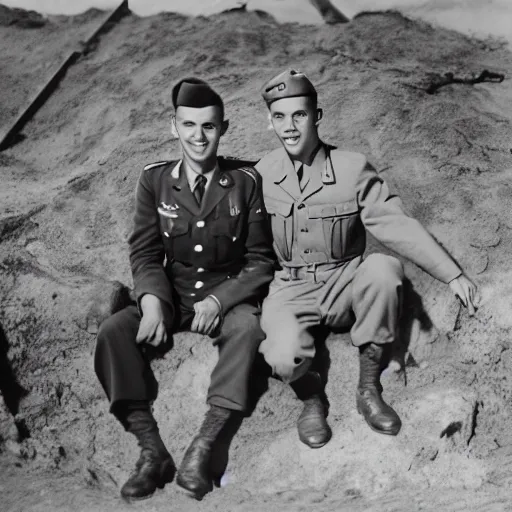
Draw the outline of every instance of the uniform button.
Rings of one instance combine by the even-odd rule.
[[[164,234],[167,238],[168,237],[170,236],[168,232],[164,232]]]
[[[195,246],[194,249],[195,252],[202,252],[203,250],[203,246],[199,244]]]
[[[197,272],[200,273],[204,272],[205,270],[205,269],[200,267],[200,268],[197,269]]]
[[[196,294],[192,292],[191,294],[190,292],[190,296],[195,297],[196,295]]]
[[[308,229],[306,228],[301,228],[301,232],[308,232]]]
[[[232,240],[234,243],[237,239],[237,237],[235,236],[234,237],[233,235]]]
[[[196,225],[197,227],[201,228],[205,226],[205,222],[202,220],[201,220],[197,222]]]
[[[308,254],[312,251],[310,249],[306,249],[305,248],[304,253]]]
[[[298,209],[303,209],[305,206],[305,204],[302,204],[302,203],[298,205]]]
[[[202,288],[204,285],[205,284],[201,281],[199,281],[195,283],[195,288],[198,289]]]

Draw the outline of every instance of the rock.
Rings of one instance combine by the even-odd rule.
[[[8,451],[17,457],[20,458],[22,457],[22,448],[20,444],[10,439],[5,442],[5,447],[7,451]]]
[[[19,433],[14,418],[6,406],[3,398],[0,393],[0,443],[3,441],[10,441],[17,442],[19,439]]]

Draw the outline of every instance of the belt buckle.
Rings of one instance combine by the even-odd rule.
[[[289,272],[290,280],[295,281],[293,280],[298,280],[298,268],[296,267],[289,267],[288,270]]]
[[[313,281],[316,285],[317,281],[317,265],[319,265],[315,262],[316,263],[313,263],[307,268],[306,273],[313,274]]]

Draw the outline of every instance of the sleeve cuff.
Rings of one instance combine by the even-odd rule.
[[[215,301],[219,308],[219,314],[222,321],[223,314],[223,310],[222,305],[218,298],[215,295],[211,294],[210,295],[206,296],[211,298]]]

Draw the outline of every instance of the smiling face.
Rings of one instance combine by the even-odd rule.
[[[197,108],[182,106],[178,106],[175,117],[173,120],[173,127],[180,141],[184,158],[190,165],[198,171],[204,170],[205,172],[211,169],[215,164],[219,142],[221,137],[227,129],[228,123],[222,119],[222,111],[220,107],[216,106],[209,106],[201,108]]]
[[[294,159],[302,161],[306,161],[318,145],[319,141],[317,125],[322,116],[322,111],[316,108],[316,103],[312,98],[305,96],[283,98],[273,102],[270,106],[270,116],[273,128],[284,147],[290,156]]]

